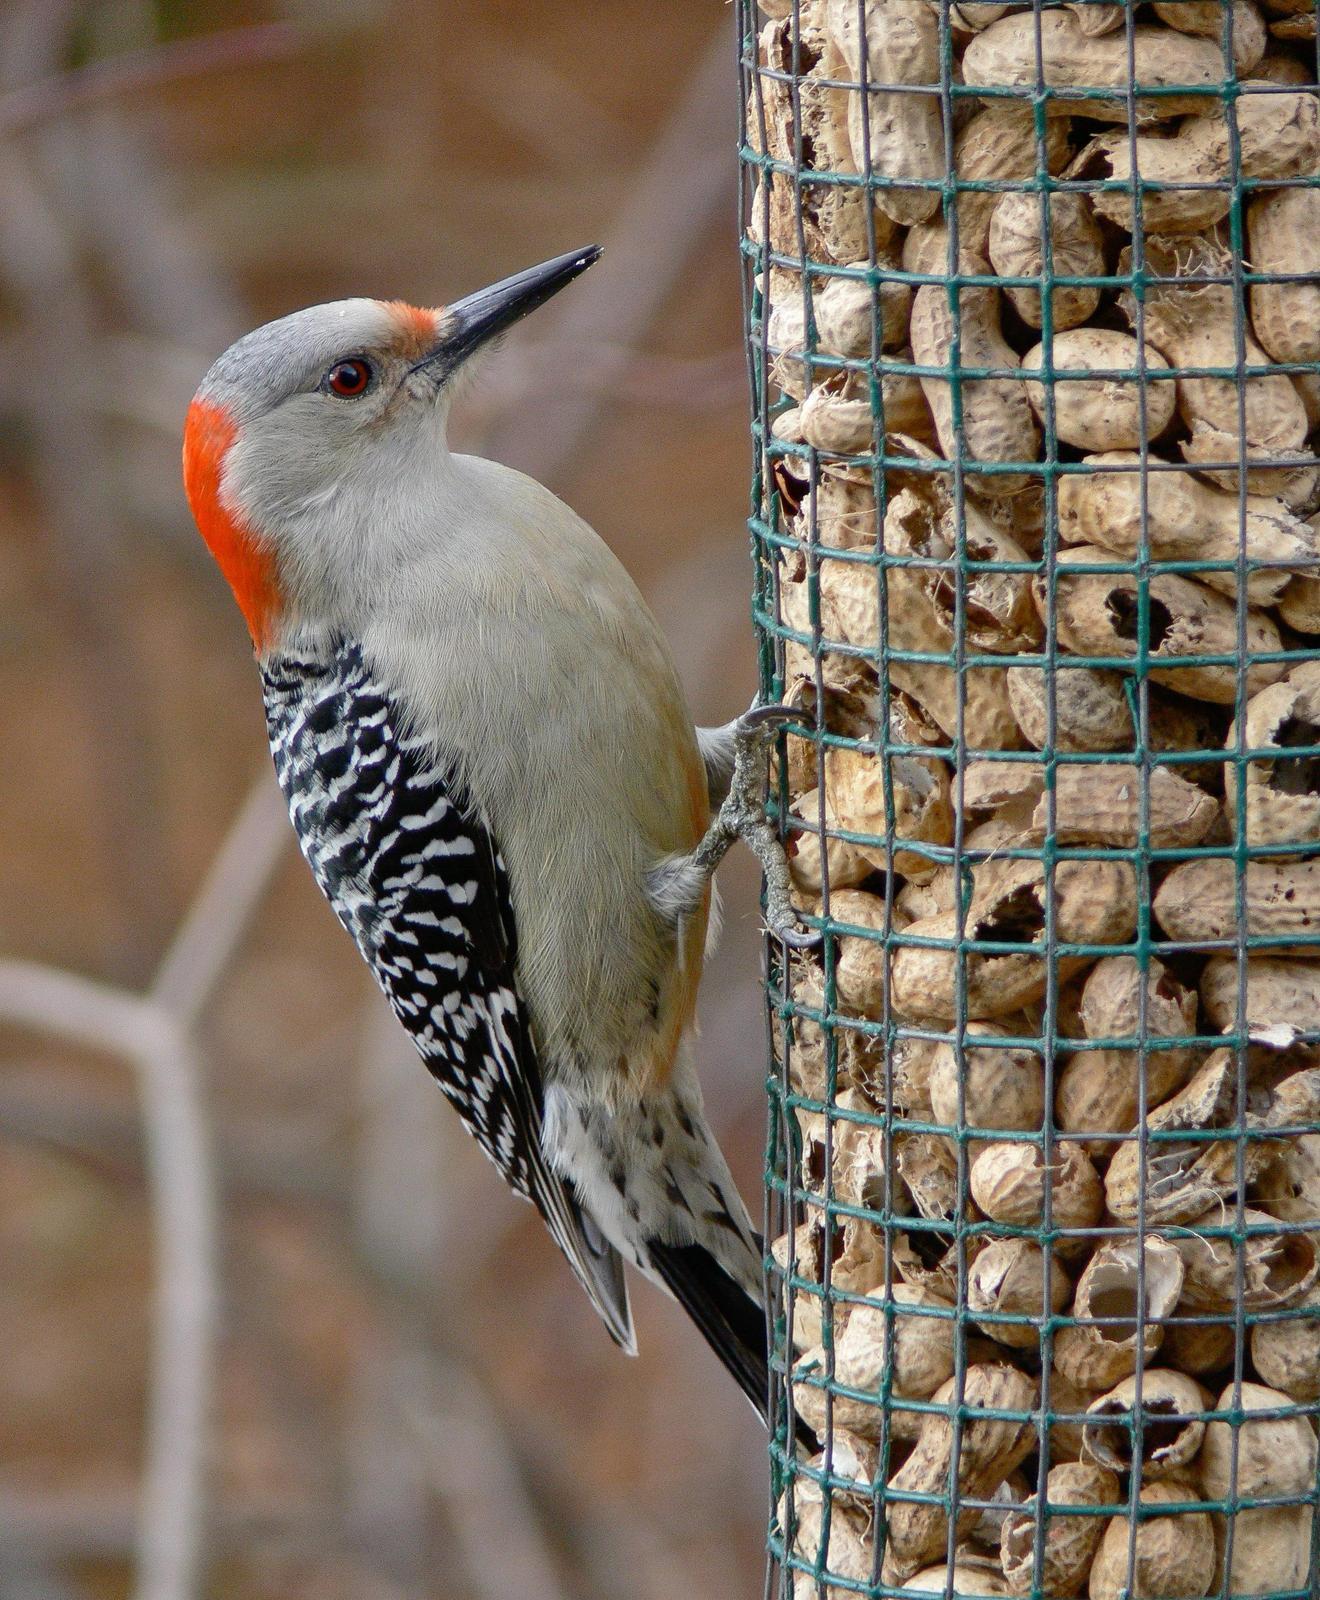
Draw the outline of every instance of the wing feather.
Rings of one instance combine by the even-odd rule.
[[[268,725],[276,769],[304,853],[325,896],[355,941],[421,1056],[473,1136],[513,1189],[535,1205],[615,1341],[631,1352],[635,1343],[622,1262],[560,1175],[551,1168],[542,1145],[545,1085],[517,975],[517,932],[505,866],[490,830],[425,738],[407,727],[391,697],[371,676],[356,645],[345,640],[328,653],[285,654],[266,664],[263,675]]]

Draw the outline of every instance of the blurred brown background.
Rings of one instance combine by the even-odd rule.
[[[641,1359],[618,1356],[529,1209],[513,1202],[440,1101],[295,854],[269,769],[256,680],[241,620],[189,523],[177,472],[180,421],[210,359],[246,327],[315,301],[361,292],[433,304],[580,243],[603,240],[604,262],[509,340],[461,407],[456,442],[536,472],[598,527],[640,582],[678,651],[696,718],[726,720],[754,689],[744,517],[747,455],[736,250],[736,82],[730,9],[706,0],[353,0],[0,0],[0,788],[5,816],[0,901],[0,1599],[368,1600],[747,1596],[759,1590],[766,1473],[760,1428],[680,1312],[643,1284],[635,1294]],[[756,1214],[764,1107],[753,874],[738,856],[722,872],[728,928],[703,990],[701,1057],[713,1119]]]

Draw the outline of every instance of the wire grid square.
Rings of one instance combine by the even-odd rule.
[[[1314,1422],[1320,1390],[1320,1302],[1261,1287],[1262,1273],[1307,1273],[1320,1216],[1288,1213],[1277,1170],[1320,1171],[1320,1110],[1303,1094],[1269,1096],[1320,1058],[1320,1007],[1278,1031],[1248,1010],[1248,973],[1320,954],[1317,836],[1269,838],[1258,775],[1290,770],[1294,795],[1320,789],[1320,729],[1301,717],[1267,743],[1248,738],[1248,702],[1319,654],[1320,608],[1269,616],[1282,573],[1315,570],[1314,550],[1279,554],[1259,521],[1289,469],[1311,474],[1316,359],[1272,360],[1251,331],[1265,291],[1315,283],[1315,271],[1254,264],[1246,247],[1254,202],[1316,187],[1320,163],[1286,164],[1293,112],[1310,127],[1318,78],[1310,7],[1196,6],[1202,30],[1175,28],[1172,7],[935,5],[937,67],[919,82],[870,75],[869,19],[907,27],[912,9],[893,0],[778,0],[764,17],[740,0],[745,286],[755,449],[751,525],[763,692],[802,711],[778,753],[775,795],[810,921],[826,935],[818,960],[770,950],[769,1276],[779,1401],[767,1593],[1060,1594],[1054,1539],[1078,1524],[1124,1524],[1093,1595],[1234,1594],[1240,1511],[1309,1521],[1293,1581],[1251,1590],[1281,1597],[1316,1593]],[[1291,1327],[1316,1336],[1317,1390],[1259,1410],[1263,1340]],[[1138,435],[1124,451],[1078,443],[1075,395],[1100,383],[1127,401]],[[1283,1445],[1311,1440],[1306,1480],[1255,1493],[1257,1439],[1277,1420]],[[1128,1524],[1214,1548],[1213,1570],[1177,1587]],[[976,117],[1012,112],[1031,146],[1025,169],[977,157]],[[1115,333],[1131,332],[1131,360],[1058,362],[1056,339],[1082,324]],[[1057,1494],[1050,1473],[1078,1458],[1115,1466],[1116,1499]],[[1029,1294],[998,1309],[985,1265],[995,1251],[1038,1261]],[[1104,1210],[1060,1216],[1054,1173],[1086,1170],[1105,1173]],[[1129,984],[1125,1025],[1086,1014],[1082,978],[1103,968]],[[1119,1384],[1081,1387],[1063,1376],[1096,1347],[1130,1382],[1098,1420],[1088,1409]],[[1256,424],[1282,381],[1307,409],[1300,437],[1263,440]],[[1039,1180],[1038,1217],[972,1198],[993,1164],[1001,1186]],[[1022,271],[986,256],[987,218],[1035,244]],[[988,795],[1029,797],[1027,824],[987,842]],[[909,791],[939,763],[949,827],[932,829]],[[870,774],[866,826],[830,799],[839,771]],[[1081,261],[1053,221],[1098,215],[1099,248]],[[1126,1093],[1127,1115],[1093,1120],[1102,1066]],[[1118,794],[1121,827],[1078,829],[1073,813]],[[940,357],[922,360],[901,341],[919,305]],[[1198,785],[1219,812],[1166,815],[1170,795]],[[1037,422],[1027,450],[1003,447],[1026,392]],[[1170,125],[1199,139],[1208,163],[1171,163]],[[1252,77],[1252,28],[1292,67]],[[1106,745],[1072,737],[1082,713],[1126,729]],[[1168,1397],[1165,1373],[1180,1364],[1217,1384]],[[1197,41],[1171,73],[1157,53],[1170,30]],[[1015,1474],[977,1471],[995,1439],[1018,1464]],[[816,1456],[788,1448],[798,1415],[821,1437]],[[1013,342],[984,337],[990,298],[1008,316]],[[906,170],[892,161],[895,125],[909,129]],[[1023,377],[1033,295],[1039,344]],[[846,136],[828,110],[840,94],[849,101]],[[987,868],[1006,876],[1006,894],[986,897]],[[1087,42],[1061,69],[1059,40]],[[1192,906],[1175,917],[1171,880]]]

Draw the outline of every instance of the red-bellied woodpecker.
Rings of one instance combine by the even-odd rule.
[[[448,450],[445,424],[455,376],[476,350],[590,266],[598,250],[567,254],[437,311],[360,298],[306,309],[247,334],[216,361],[191,403],[183,470],[192,511],[246,618],[257,652],[274,761],[303,855],[443,1091],[513,1189],[534,1203],[617,1343],[633,1351],[634,1335],[621,1257],[676,1296],[758,1408],[767,1390],[760,1243],[703,1114],[688,1044],[711,907],[710,873],[735,834],[746,837],[766,865],[771,926],[795,939],[785,868],[760,804],[765,708],[719,730],[693,730],[670,654],[639,592],[598,535],[547,490],[514,470]]]

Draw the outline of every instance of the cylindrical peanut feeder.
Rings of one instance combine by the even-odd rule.
[[[745,279],[755,452],[752,528],[764,696],[797,709],[770,773],[803,918],[823,936],[816,951],[769,950],[773,1059],[769,1183],[775,1496],[770,1544],[780,1597],[922,1594],[1105,1600],[1295,1599],[1320,1594],[1317,1455],[1320,1361],[1320,0],[1036,5],[894,0],[741,0]]]

